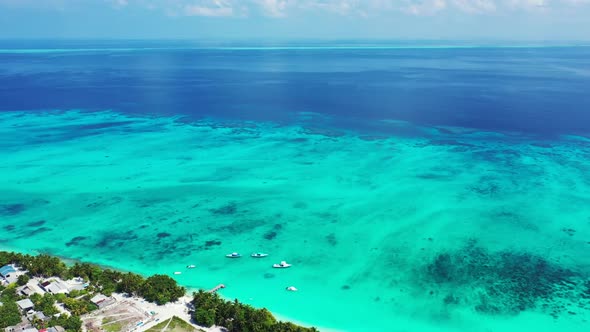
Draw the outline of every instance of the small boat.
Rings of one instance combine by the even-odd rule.
[[[293,286],[290,286],[286,288],[286,290],[291,291],[298,291],[298,290],[297,288]]]
[[[291,267],[291,264],[289,264],[285,261],[282,261],[278,264],[273,264],[273,268],[287,268]]]
[[[256,258],[261,258],[266,257],[269,255],[265,253],[253,253],[252,252],[251,257]]]
[[[235,253],[227,254],[226,257],[229,258],[238,258],[242,256],[238,253],[234,252]]]
[[[190,264],[192,265],[187,265],[186,268],[188,269],[192,269],[196,268],[196,265],[194,265]]]
[[[173,273],[175,274],[173,275],[179,275],[183,273],[179,271],[177,271]]]

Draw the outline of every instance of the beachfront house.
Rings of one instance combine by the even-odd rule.
[[[69,290],[68,285],[64,282],[60,280],[49,280],[39,284],[40,287],[46,292],[54,294],[68,294]]]
[[[11,265],[5,265],[0,268],[0,279],[3,283],[10,284],[16,282],[18,278],[16,271],[16,269]]]
[[[115,302],[114,298],[105,296],[106,295],[101,294],[98,294],[89,300],[96,305],[101,309],[111,304],[115,303]]]
[[[26,313],[34,308],[34,306],[33,302],[29,299],[28,298],[16,302],[16,303],[21,310]]]

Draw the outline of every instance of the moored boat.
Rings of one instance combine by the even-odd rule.
[[[291,267],[291,264],[289,264],[285,261],[282,261],[278,264],[273,264],[273,268],[287,268]]]
[[[269,255],[265,253],[253,253],[252,252],[251,257],[256,258],[261,258],[266,257]]]
[[[230,254],[225,255],[227,256],[225,257],[232,258],[238,258],[242,256],[239,253],[235,252],[234,252]]]

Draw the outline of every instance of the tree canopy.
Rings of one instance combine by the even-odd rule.
[[[195,308],[192,316],[195,322],[200,325],[209,327],[213,325],[223,326],[230,332],[311,332],[318,331],[314,328],[306,328],[290,323],[277,321],[271,313],[266,309],[256,309],[249,305],[240,303],[237,299],[232,302],[221,299],[217,294],[200,291],[193,294],[194,296],[192,303]]]
[[[165,275],[154,275],[146,279],[139,290],[140,295],[149,302],[154,302],[160,305],[168,302],[172,302],[176,301],[185,294],[185,288],[177,285],[176,281],[170,277]]]

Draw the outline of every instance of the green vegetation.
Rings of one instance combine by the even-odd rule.
[[[27,275],[20,275],[17,280],[17,284],[20,286],[27,284],[30,279],[31,278]]]
[[[35,310],[43,312],[44,316],[50,317],[58,313],[60,313],[54,305],[56,301],[56,297],[50,293],[46,293],[42,296],[35,293],[28,298],[34,303]]]
[[[20,311],[16,303],[12,300],[8,300],[6,301],[2,300],[3,304],[0,308],[0,328],[4,328],[18,324],[21,320]]]
[[[99,292],[109,297],[114,292],[119,292],[142,296],[148,301],[161,305],[176,300],[185,294],[185,289],[177,285],[175,280],[165,275],[155,275],[146,279],[140,275],[132,273],[125,273],[108,269],[104,269],[97,265],[86,263],[76,263],[68,267],[58,258],[47,255],[32,256],[24,254],[0,251],[0,266],[7,264],[14,264],[27,270],[29,274],[19,277],[19,284],[27,283],[30,277],[59,277],[66,279],[81,277],[89,283],[89,287],[85,290],[79,291],[73,291],[66,297],[75,298],[90,293]],[[96,309],[86,298],[82,300],[72,300],[62,296],[56,296],[55,300],[62,302],[74,313],[83,314]]]
[[[85,290],[73,291],[68,294],[46,294],[42,296],[35,294],[30,296],[37,310],[52,318],[47,323],[37,322],[37,327],[62,326],[69,332],[77,332],[81,330],[82,322],[79,316],[97,309],[89,300],[92,294],[99,292],[107,296],[114,292],[119,292],[141,296],[150,302],[154,302],[160,305],[175,301],[185,294],[185,288],[178,286],[175,280],[165,275],[154,275],[146,279],[137,274],[121,272],[86,263],[76,263],[68,268],[60,259],[46,255],[34,256],[0,251],[0,266],[7,264],[14,264],[27,270],[28,274],[18,278],[18,285],[25,285],[31,277],[59,277],[65,279],[80,277],[89,283]],[[193,304],[195,308],[192,317],[197,324],[209,327],[215,325],[226,327],[229,332],[315,332],[316,328],[305,328],[291,323],[278,321],[267,309],[256,309],[251,306],[234,301],[225,301],[216,294],[200,291],[194,294]],[[0,301],[4,303],[0,308],[0,328],[18,324],[22,318],[15,301],[21,298],[16,293],[14,284],[4,289],[0,289]],[[191,325],[175,317],[168,328],[172,331],[181,332],[191,332],[196,331]],[[58,312],[54,306],[55,302],[62,303],[73,314],[54,317]],[[120,324],[104,322],[106,331],[113,331],[120,328]]]
[[[199,331],[191,325],[185,321],[178,317],[175,316],[170,319],[165,320],[161,322],[157,325],[147,330],[146,332],[161,332],[167,325],[166,332],[194,332]]]
[[[209,327],[213,325],[223,326],[230,332],[311,332],[318,331],[314,328],[306,328],[290,323],[277,321],[267,309],[256,309],[249,305],[240,303],[237,299],[232,302],[221,299],[217,294],[200,291],[193,294],[194,298],[192,302],[195,308],[192,316],[194,321],[200,325]]]
[[[0,291],[0,302],[4,303],[0,308],[0,329],[10,326],[18,324],[21,320],[20,311],[16,303],[17,299],[15,288],[12,284]]]
[[[74,315],[80,316],[84,314],[88,313],[94,310],[98,309],[98,307],[89,301],[84,299],[66,298],[63,302],[66,308]]]
[[[176,281],[168,276],[164,275],[155,275],[146,279],[139,291],[141,296],[150,302],[154,302],[160,305],[170,302],[175,302],[179,298],[185,294],[185,290],[183,287],[177,286]]]
[[[15,289],[17,285],[24,285],[33,277],[41,277],[45,278],[56,277],[66,279],[81,277],[89,284],[85,290],[72,291],[68,294],[47,294],[43,296],[36,294],[29,296],[35,305],[35,309],[44,313],[46,317],[51,317],[48,322],[37,321],[33,324],[38,328],[53,326],[62,326],[69,332],[77,332],[81,330],[82,324],[80,316],[97,309],[96,305],[90,302],[91,294],[98,292],[108,296],[115,292],[121,292],[133,295],[141,295],[148,301],[164,304],[176,300],[185,294],[185,289],[177,285],[172,278],[162,275],[156,275],[146,279],[137,274],[120,272],[109,269],[104,269],[96,265],[85,263],[76,263],[69,267],[58,258],[47,255],[41,255],[33,256],[24,254],[0,251],[0,265],[13,264],[27,270],[27,274],[19,276],[17,283],[4,288],[0,288],[0,300],[4,305],[0,307],[0,328],[16,325],[21,322],[21,314],[15,302],[25,297],[18,296]],[[62,303],[73,314],[54,317],[59,311],[53,306],[57,302]],[[117,329],[117,323],[113,323],[110,329]]]

